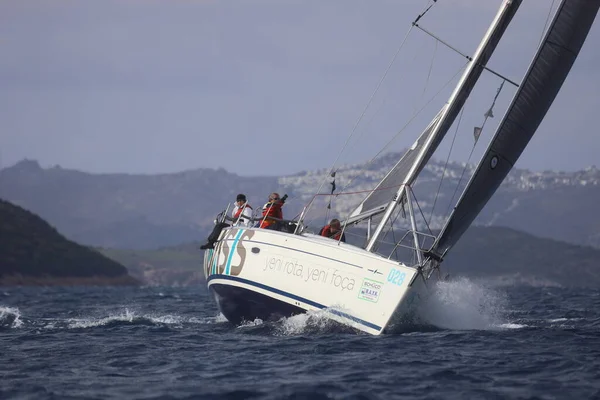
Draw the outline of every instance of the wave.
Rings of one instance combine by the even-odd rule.
[[[350,333],[358,333],[358,331],[348,325],[343,324],[331,319],[331,315],[327,309],[323,310],[313,311],[278,320],[274,334],[286,336],[308,334]]]
[[[189,317],[183,317],[178,315],[168,314],[164,315],[146,314],[140,314],[125,308],[124,311],[104,317],[98,318],[75,318],[66,320],[67,328],[72,329],[81,329],[99,327],[111,327],[127,325],[138,326],[164,326],[181,327],[185,324],[211,324],[220,322],[218,317],[207,317],[203,318]]]
[[[256,319],[252,321],[245,321],[235,327],[245,333],[261,335],[278,336],[300,336],[305,335],[345,333],[360,334],[362,333],[348,325],[343,324],[332,319],[330,314],[327,309],[311,311],[289,317],[282,317],[281,319],[273,321],[264,321],[260,319]]]
[[[85,329],[101,327],[109,328],[123,326],[137,326],[158,327],[181,328],[186,325],[195,324],[218,324],[227,321],[221,314],[213,317],[184,317],[179,315],[173,314],[140,313],[126,309],[122,311],[111,313],[109,315],[100,317],[94,316],[78,318],[30,318],[22,317],[18,308],[0,306],[0,331],[2,329],[27,327],[39,329]]]

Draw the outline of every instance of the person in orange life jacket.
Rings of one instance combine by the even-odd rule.
[[[243,194],[237,194],[235,206],[232,212],[233,224],[235,226],[250,226],[251,219],[252,215],[252,208],[247,202],[246,196]]]
[[[320,231],[319,234],[322,236],[334,239],[335,240],[340,240],[340,237],[342,242],[346,242],[345,234],[342,233],[341,224],[338,219],[332,219],[329,224],[324,226]]]
[[[287,194],[280,198],[279,193],[271,193],[268,198],[268,202],[263,206],[262,213],[263,218],[261,219],[259,227],[262,228],[275,230],[279,230],[280,225],[280,221],[272,218],[283,219],[282,207],[287,199]]]

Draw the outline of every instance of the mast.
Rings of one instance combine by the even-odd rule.
[[[600,7],[600,0],[563,0],[559,6],[547,32],[536,53],[509,107],[495,133],[488,147],[450,216],[431,249],[426,255],[439,262],[468,228],[498,188],[520,156],[542,121],[564,82],[583,45]]]
[[[438,120],[434,124],[432,133],[426,137],[426,141],[416,158],[399,189],[388,204],[381,221],[375,230],[366,247],[366,251],[374,251],[378,239],[391,216],[407,192],[406,187],[411,185],[429,160],[452,125],[481,74],[507,27],[520,5],[522,0],[504,0],[497,14],[478,47],[468,66],[448,101],[438,116]]]

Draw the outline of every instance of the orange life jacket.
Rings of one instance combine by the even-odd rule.
[[[343,241],[345,242],[345,237],[342,237],[342,230],[341,230],[334,234],[331,232],[331,228],[329,224],[328,224],[321,229],[320,234],[322,236],[334,239],[335,240],[340,240],[341,236]]]
[[[260,228],[265,228],[271,226],[279,221],[269,218],[272,217],[280,219],[283,219],[282,209],[283,203],[277,203],[267,202],[263,207],[262,214],[263,218],[260,224]]]

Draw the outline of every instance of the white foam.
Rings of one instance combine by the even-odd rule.
[[[4,324],[4,320],[11,325],[8,325],[12,328],[17,328],[22,327],[23,323],[20,318],[21,316],[20,312],[18,308],[8,307],[4,306],[0,306],[0,323]]]
[[[101,326],[109,324],[109,323],[118,321],[123,322],[134,322],[135,314],[127,309],[123,313],[115,315],[111,315],[107,317],[98,319],[98,318],[69,319],[67,319],[69,329],[70,328],[76,329],[79,328],[88,328]]]
[[[528,327],[528,325],[524,324],[509,323],[506,323],[498,325],[499,328],[504,329],[522,329]]]
[[[145,317],[152,321],[152,322],[169,325],[182,324],[180,323],[185,322],[183,318],[179,316],[173,315],[167,315],[163,316],[149,316]]]
[[[561,322],[574,321],[580,321],[585,319],[583,318],[558,318],[556,319],[549,319],[548,322],[553,323]]]
[[[151,323],[178,327],[185,323],[204,324],[210,324],[219,322],[219,316],[215,317],[199,318],[194,317],[188,318],[177,315],[168,314],[164,315],[146,314],[137,313],[126,308],[124,311],[101,318],[78,318],[66,320],[68,328],[76,329],[79,328],[89,328],[103,326],[115,322],[127,322],[132,323],[138,321],[147,321]]]
[[[552,323],[568,321],[570,319],[566,318],[559,318],[555,319],[551,319],[547,321],[551,323]]]
[[[282,318],[278,323],[276,333],[285,336],[291,336],[306,333],[308,330],[321,332],[325,332],[329,331],[336,326],[336,322],[331,319],[331,315],[326,308],[323,310],[311,311],[286,318]]]
[[[217,323],[223,323],[228,321],[226,317],[221,313],[220,313],[215,317],[214,318],[214,322]]]
[[[505,295],[497,289],[493,289],[480,282],[476,283],[466,278],[458,278],[460,279],[437,283],[431,296],[424,300],[419,315],[424,322],[444,329],[467,330],[484,330],[497,329],[508,322],[502,320],[506,314],[507,302]]]
[[[237,328],[241,328],[257,326],[263,325],[263,320],[256,318],[255,320],[251,321],[245,321],[238,326]]]

